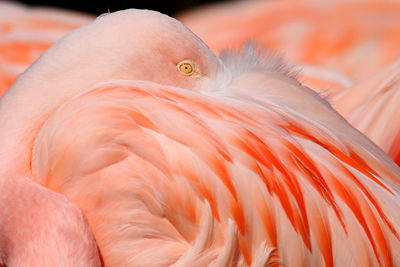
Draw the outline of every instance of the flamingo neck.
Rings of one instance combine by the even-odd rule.
[[[22,76],[0,99],[0,206],[4,208],[0,210],[0,236],[6,236],[0,239],[0,259],[8,266],[55,266],[62,262],[69,266],[101,266],[95,241],[92,233],[82,212],[62,195],[51,191],[36,183],[30,166],[34,141],[42,126],[55,110],[77,92],[69,91],[65,84],[67,80],[46,79],[46,83],[35,78],[42,69],[34,67]]]
[[[64,99],[62,98],[57,99],[54,94],[54,91],[50,90],[49,84],[42,86],[28,77],[26,79],[22,79],[14,84],[3,96],[0,100],[0,174],[2,170],[18,170],[20,174],[29,175],[31,154],[34,138],[38,133],[42,124],[55,109]],[[53,101],[48,101],[50,99]]]
[[[47,52],[23,74],[14,83],[5,93],[0,99],[0,172],[5,169],[18,169],[22,175],[29,175],[33,143],[42,126],[46,121],[56,110],[60,106],[68,100],[82,91],[107,78],[105,74],[100,71],[93,73],[88,66],[80,66],[76,60],[70,60],[62,58],[62,54],[56,48],[54,53],[54,51]],[[53,62],[53,58],[57,58],[56,62]]]

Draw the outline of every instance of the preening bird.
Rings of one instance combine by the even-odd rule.
[[[101,16],[91,23],[69,34],[53,46],[16,81],[0,100],[0,219],[1,231],[0,258],[6,266],[27,266],[33,260],[41,266],[54,266],[54,262],[62,262],[69,266],[95,266],[100,264],[90,232],[75,205],[79,207],[88,220],[105,266],[399,266],[400,233],[400,170],[386,154],[350,125],[318,94],[298,82],[293,71],[278,57],[269,56],[250,43],[235,52],[222,54],[221,59],[215,56],[202,41],[178,21],[154,11],[126,10]]]

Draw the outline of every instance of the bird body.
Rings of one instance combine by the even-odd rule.
[[[400,170],[388,156],[335,112],[328,103],[312,90],[301,85],[280,58],[264,56],[251,43],[241,51],[218,58],[192,33],[179,22],[157,12],[133,10],[128,10],[101,16],[90,24],[70,33],[51,48],[19,78],[0,100],[0,188],[9,194],[15,184],[34,187],[62,200],[54,201],[50,210],[57,213],[67,206],[69,218],[78,217],[72,211],[77,205],[86,217],[93,233],[105,266],[277,266],[398,266],[400,207]],[[82,231],[85,220],[82,215],[80,227],[68,224],[71,228],[80,230],[84,241],[63,240],[65,246],[83,251],[80,263],[70,266],[95,266],[100,264],[94,252],[90,231]],[[23,266],[14,263],[20,256],[18,247],[11,244],[20,237],[10,229],[7,240],[0,244],[0,254],[7,266]],[[23,222],[21,212],[16,211],[9,223],[1,221],[2,228],[11,224],[29,229]],[[1,198],[2,206],[19,205],[26,208],[22,198]],[[46,205],[39,203],[34,207],[46,209],[33,214],[41,218],[47,214]],[[12,209],[0,210],[0,218],[7,218]],[[60,228],[55,227],[52,235],[58,238]],[[65,257],[62,251],[54,251],[53,256]],[[22,235],[23,240],[32,240],[30,235]]]
[[[42,129],[35,145],[33,171],[47,187],[62,193],[82,208],[92,226],[106,264],[113,266],[125,265],[156,266],[176,265],[183,266],[225,265],[230,266],[272,266],[279,262],[286,266],[311,265],[385,266],[398,265],[394,251],[398,248],[398,216],[399,202],[397,169],[382,152],[379,159],[386,159],[386,164],[367,157],[367,151],[380,151],[366,140],[361,149],[334,131],[322,131],[316,122],[286,111],[285,115],[274,100],[256,105],[250,100],[233,96],[217,97],[146,82],[115,81],[98,87],[70,101],[51,118]],[[355,138],[359,134],[349,127]],[[318,126],[318,137],[314,131]],[[362,155],[364,162],[357,155]]]

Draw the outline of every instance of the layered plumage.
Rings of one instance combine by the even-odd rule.
[[[344,266],[395,266],[399,264],[395,251],[399,248],[398,231],[399,214],[398,171],[385,155],[334,114],[332,119],[346,135],[325,126],[323,121],[310,117],[266,97],[262,101],[229,93],[225,95],[202,94],[146,82],[129,82],[121,81],[99,86],[70,101],[51,118],[42,129],[35,145],[33,171],[43,184],[66,195],[82,208],[92,226],[107,265],[162,266],[203,266],[208,265],[223,266],[274,266],[277,262],[287,266],[311,265]],[[375,152],[382,163],[367,154]]]
[[[178,16],[185,24],[197,34],[215,51],[232,46],[236,47],[249,38],[253,39],[285,54],[288,59],[299,63],[298,67],[303,71],[298,75],[302,83],[330,98],[334,108],[354,126],[370,138],[399,164],[399,149],[400,145],[399,128],[396,122],[397,112],[400,101],[397,95],[399,91],[395,76],[397,63],[393,63],[400,58],[399,50],[400,38],[398,27],[400,23],[400,4],[396,1],[315,1],[311,0],[299,1],[281,0],[283,1],[241,1],[205,6],[182,14]]]
[[[23,181],[22,176],[27,176],[38,184],[64,195],[79,207],[88,219],[106,266],[303,266],[400,266],[396,253],[400,248],[399,232],[400,228],[400,171],[391,159],[363,135],[353,128],[316,93],[300,84],[292,70],[278,58],[260,58],[252,45],[240,52],[226,55],[220,60],[194,35],[179,22],[155,12],[128,10],[104,16],[65,37],[42,56],[0,99],[0,157],[5,159],[0,166],[0,182]],[[4,255],[5,248],[15,251],[10,242],[3,242],[0,252]],[[186,69],[180,68],[182,61],[191,66]],[[18,217],[14,217],[13,224],[18,226]],[[5,218],[4,210],[0,210],[0,218]],[[2,204],[7,205],[7,199],[2,199]]]

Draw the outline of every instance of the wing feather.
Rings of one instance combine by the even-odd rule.
[[[32,166],[38,181],[66,195],[83,209],[93,228],[106,264],[112,265],[128,265],[134,262],[140,266],[188,265],[197,266],[226,264],[237,266],[273,266],[277,263],[292,266],[312,266],[324,264],[328,266],[394,266],[400,264],[395,255],[400,247],[399,235],[400,221],[399,171],[389,159],[376,152],[376,148],[363,137],[358,142],[357,133],[346,124],[339,131],[328,125],[298,115],[297,111],[285,110],[276,102],[229,95],[212,96],[148,82],[134,81],[115,81],[107,84],[99,85],[66,103],[44,125],[35,143]]]

